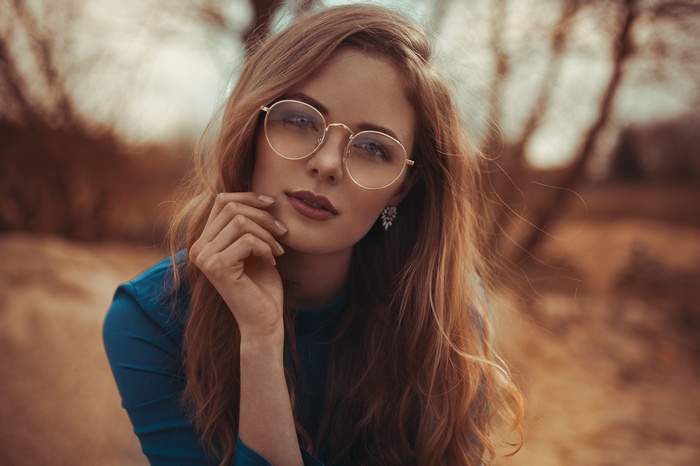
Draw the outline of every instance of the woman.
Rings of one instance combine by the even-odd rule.
[[[174,221],[171,257],[119,288],[105,322],[105,345],[122,397],[144,451],[153,464],[232,464],[465,465],[480,464],[486,452],[492,454],[492,420],[497,413],[513,416],[517,430],[521,411],[520,396],[504,374],[491,347],[483,281],[487,271],[480,251],[478,157],[468,150],[449,91],[431,61],[428,41],[416,26],[395,13],[373,6],[342,6],[305,16],[253,51],[227,103],[214,148],[200,157],[190,201]]]

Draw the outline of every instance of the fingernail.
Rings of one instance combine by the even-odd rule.
[[[272,204],[274,201],[274,199],[268,196],[264,195],[261,195],[257,198],[261,201],[268,204]]]
[[[276,241],[276,246],[280,254],[283,254],[285,252],[281,244],[277,242]]]
[[[278,221],[275,221],[275,225],[277,228],[281,233],[285,233],[288,231],[286,227]]]

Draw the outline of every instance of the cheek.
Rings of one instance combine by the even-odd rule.
[[[384,195],[377,195],[380,193],[372,193],[365,191],[362,193],[356,193],[353,201],[362,206],[362,217],[370,227],[374,223],[381,213],[390,203],[391,196],[381,193]]]
[[[279,157],[271,153],[263,136],[262,140],[258,137],[256,148],[252,174],[252,182],[251,189],[256,192],[263,190],[267,187],[274,185],[277,175],[276,173],[279,169]]]
[[[264,174],[267,170],[266,171],[265,165],[257,155],[253,166],[252,177],[251,189],[255,192],[259,192],[265,178]]]

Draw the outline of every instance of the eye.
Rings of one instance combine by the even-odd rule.
[[[318,130],[317,125],[316,119],[309,115],[302,112],[291,112],[285,114],[282,119],[284,124],[294,126],[300,128],[307,128],[315,130]]]
[[[353,142],[353,147],[356,151],[360,151],[363,156],[379,161],[390,161],[392,160],[390,152],[385,146],[378,141],[367,139]]]

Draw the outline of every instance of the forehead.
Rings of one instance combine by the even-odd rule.
[[[416,120],[413,108],[407,97],[400,72],[390,60],[381,56],[346,47],[338,49],[322,67],[308,80],[290,90],[290,94],[299,93],[309,96],[323,106],[326,111],[327,122],[341,122],[356,130],[365,126],[379,126],[391,130],[409,151],[413,144],[413,134]]]

